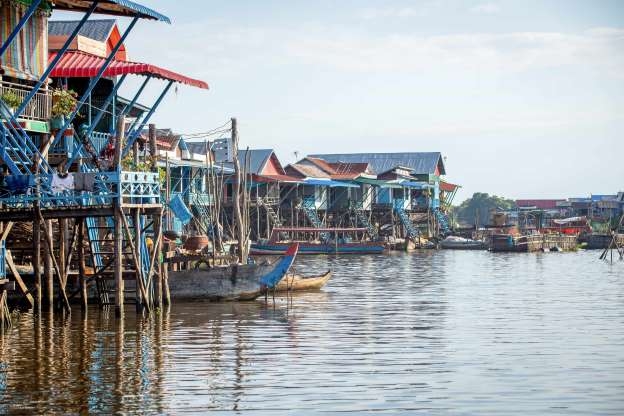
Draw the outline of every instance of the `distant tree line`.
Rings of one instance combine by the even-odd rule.
[[[490,195],[486,193],[477,192],[471,197],[462,202],[459,206],[453,207],[453,214],[454,221],[460,225],[467,226],[471,226],[478,222],[479,226],[487,225],[491,223],[491,210],[509,210],[515,208],[516,205],[514,200],[508,199],[494,195]]]

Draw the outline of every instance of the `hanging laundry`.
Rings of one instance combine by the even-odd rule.
[[[57,193],[72,190],[72,192],[75,188],[74,176],[71,172],[66,174],[53,174],[51,184],[52,191]]]

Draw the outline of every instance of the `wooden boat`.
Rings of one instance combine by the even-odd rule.
[[[440,242],[440,247],[444,249],[472,250],[486,250],[488,247],[487,243],[483,241],[470,239],[454,236],[449,236]]]
[[[280,255],[284,253],[290,244],[294,241],[298,242],[299,246],[299,254],[311,255],[312,254],[381,254],[385,250],[385,246],[382,242],[368,241],[354,241],[346,235],[353,235],[359,232],[365,234],[368,230],[365,228],[326,228],[304,227],[275,227],[269,239],[251,244],[250,254],[255,255]],[[290,235],[299,236],[312,236],[307,240],[300,239],[284,240],[279,239],[284,235]]]
[[[195,269],[169,272],[169,288],[172,301],[187,300],[234,301],[241,300],[253,300],[276,286],[288,272],[296,257],[299,248],[297,242],[289,245],[282,258],[272,264],[266,262],[257,264],[218,266],[207,269]]]
[[[277,284],[276,289],[278,291],[296,290],[297,291],[320,289],[328,282],[332,275],[331,271],[329,270],[325,273],[320,275],[308,276],[304,276],[292,274],[288,275]]]

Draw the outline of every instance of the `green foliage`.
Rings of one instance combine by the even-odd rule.
[[[458,222],[467,225],[474,225],[478,215],[478,224],[481,226],[486,225],[491,223],[491,210],[509,210],[515,208],[515,201],[486,193],[474,193],[472,197],[462,202],[459,206],[453,207],[454,216]]]
[[[73,112],[76,107],[77,97],[77,93],[72,90],[54,89],[52,92],[52,108],[51,112],[53,117],[64,116],[69,116]]]
[[[11,91],[7,91],[0,96],[0,99],[5,102],[6,105],[10,108],[14,108],[18,107],[21,103],[22,101],[20,97],[15,93]]]

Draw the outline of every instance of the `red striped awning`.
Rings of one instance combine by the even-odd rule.
[[[126,61],[113,60],[104,72],[103,76],[110,77],[126,74],[147,75],[158,78],[172,81],[204,89],[208,89],[208,84],[200,80],[193,79],[177,73],[149,64]],[[85,78],[90,78],[95,77],[105,61],[105,59],[97,56],[82,52],[76,51],[69,51],[64,54],[59,62],[52,72],[50,77]],[[56,56],[56,52],[50,52],[49,62]]]

